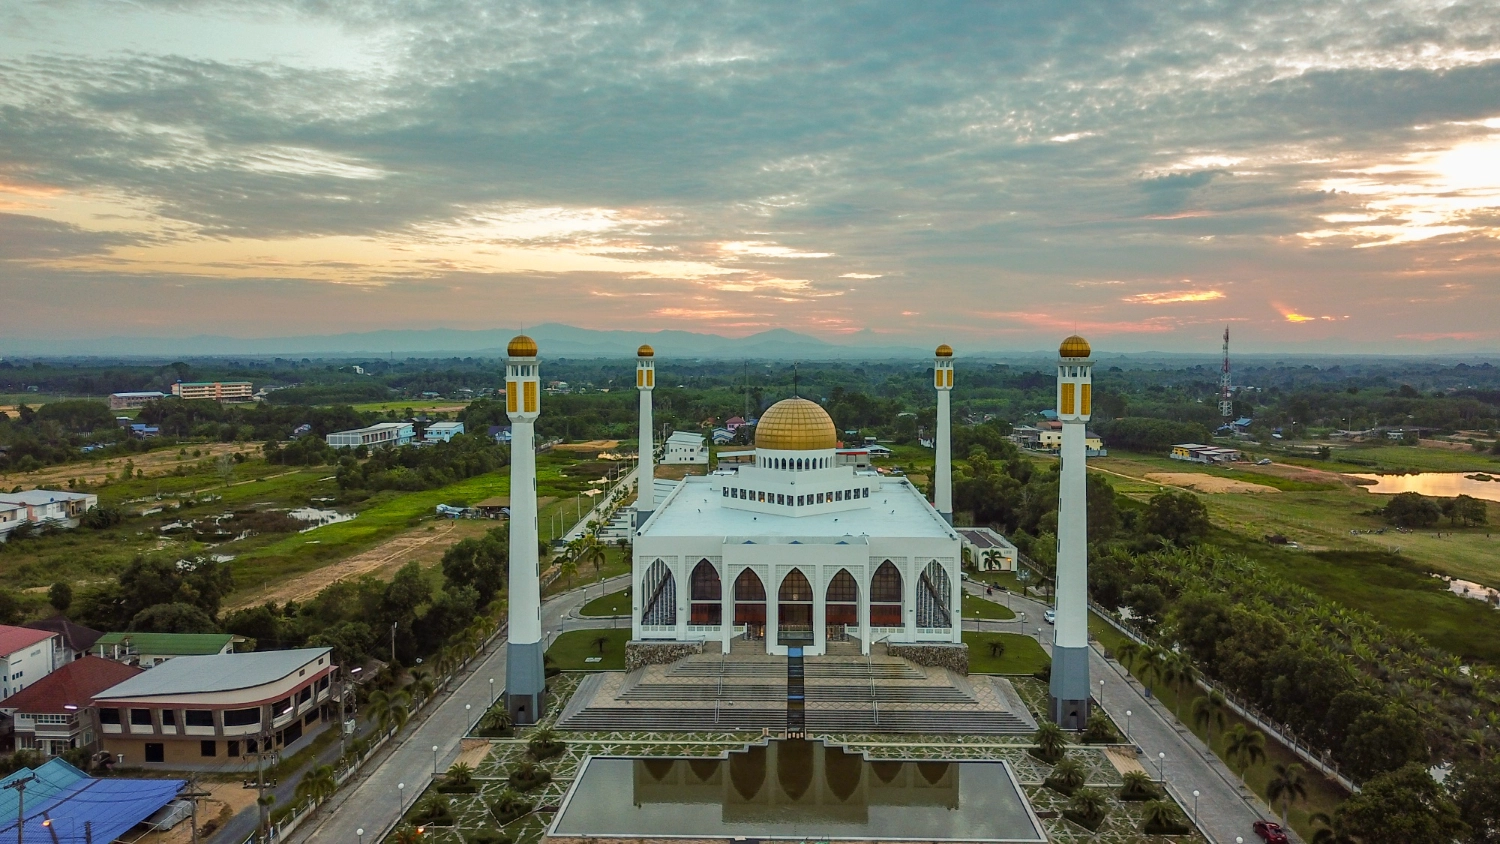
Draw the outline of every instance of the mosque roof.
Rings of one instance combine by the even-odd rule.
[[[953,357],[953,350],[951,346],[945,343],[940,345],[936,348],[935,355],[938,357]]]
[[[836,512],[796,516],[765,513],[731,507],[721,493],[724,484],[736,484],[735,473],[715,474],[704,477],[690,475],[664,500],[643,527],[641,538],[708,536],[745,538],[763,536],[768,544],[793,539],[839,538],[848,537],[958,539],[956,533],[909,482],[900,478],[881,478],[879,490],[871,494],[868,507]]]
[[[1063,341],[1059,350],[1059,356],[1066,358],[1088,358],[1091,353],[1091,347],[1085,339],[1078,335],[1072,335]]]
[[[654,348],[648,344],[643,344],[638,349],[638,357],[654,357]]]
[[[829,414],[817,403],[801,398],[788,398],[773,404],[760,418],[755,431],[755,444],[757,449],[800,451],[832,449],[837,448],[837,430]]]
[[[510,341],[507,347],[507,353],[509,357],[535,357],[538,353],[538,347],[536,341],[526,335],[522,334],[517,336]]]

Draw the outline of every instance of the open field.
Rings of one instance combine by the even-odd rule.
[[[619,447],[621,440],[593,440],[575,443],[560,443],[553,446],[554,451],[575,452],[584,457],[594,457],[600,452],[613,450]]]
[[[458,413],[466,410],[470,402],[450,399],[400,399],[391,401],[358,403],[351,405],[354,410],[360,412],[377,412],[382,414],[393,411],[404,418],[415,413]]]
[[[170,474],[180,466],[190,470],[206,459],[210,464],[217,456],[239,452],[249,455],[259,455],[259,446],[247,443],[209,443],[172,448],[163,448],[148,452],[119,457],[71,463],[45,467],[32,472],[13,472],[0,474],[0,487],[9,490],[18,485],[25,489],[42,487],[66,489],[69,479],[76,479],[92,487],[105,483],[118,477],[126,462],[132,462],[135,472],[145,472],[148,476]],[[211,475],[203,477],[203,486],[212,486],[218,477]],[[193,457],[194,450],[200,452],[199,456]],[[236,470],[245,464],[238,464]]]
[[[1173,486],[1181,487],[1204,493],[1274,493],[1281,492],[1274,487],[1260,483],[1223,477],[1202,473],[1176,472],[1171,473],[1151,472],[1144,476],[1145,480]]]

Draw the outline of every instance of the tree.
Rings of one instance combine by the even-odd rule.
[[[1226,755],[1241,777],[1243,784],[1248,767],[1265,760],[1265,735],[1258,730],[1248,729],[1242,724],[1237,724],[1231,726],[1224,734]]]
[[[1221,730],[1226,727],[1228,722],[1227,707],[1225,699],[1222,694],[1217,691],[1211,691],[1209,695],[1196,698],[1191,708],[1191,715],[1195,726],[1207,728],[1207,744],[1212,747],[1213,739],[1213,731],[1216,724]]]
[[[130,630],[136,632],[177,633],[212,633],[219,632],[219,627],[209,615],[198,607],[191,604],[178,602],[156,605],[143,610],[136,614],[130,624]]]
[[[603,654],[610,640],[607,635],[598,635],[590,643],[595,646],[599,654]]]
[[[336,773],[333,764],[317,766],[304,775],[297,785],[295,793],[296,799],[300,802],[318,803],[330,797],[337,789]]]
[[[450,547],[444,554],[441,564],[443,575],[448,583],[471,586],[475,589],[481,606],[489,604],[504,588],[508,567],[508,527],[501,527],[489,531],[481,538],[463,540]]]
[[[1277,801],[1281,801],[1281,822],[1285,827],[1291,804],[1299,800],[1305,800],[1307,795],[1306,781],[1303,767],[1298,763],[1281,764],[1277,762],[1274,766],[1274,773],[1267,785],[1267,798],[1274,806]]]
[[[1431,527],[1437,524],[1442,514],[1441,510],[1435,502],[1419,493],[1410,492],[1396,494],[1379,512],[1388,523],[1405,528]]]
[[[1453,498],[1445,499],[1440,508],[1444,516],[1448,518],[1452,525],[1474,526],[1487,524],[1488,508],[1484,501],[1470,496],[1461,494]]]
[[[1182,820],[1175,803],[1158,799],[1147,802],[1143,807],[1144,831],[1150,834],[1175,834],[1186,831],[1186,826]]]
[[[1468,837],[1464,840],[1470,844],[1497,844],[1500,840],[1500,760],[1492,760],[1485,762],[1464,761],[1457,765],[1445,784],[1452,794],[1461,818],[1469,827]]]
[[[404,692],[391,693],[378,689],[370,693],[366,708],[369,717],[383,733],[393,729],[399,731],[406,723],[410,715],[410,697]]]
[[[1427,763],[1428,755],[1425,737],[1414,713],[1395,704],[1391,704],[1380,710],[1361,713],[1349,728],[1341,759],[1357,779],[1365,779],[1384,772],[1395,770],[1410,762]]]
[[[1085,784],[1088,775],[1082,764],[1075,759],[1069,758],[1063,758],[1057,762],[1044,782],[1045,786],[1066,795],[1072,795]]]
[[[1153,625],[1158,622],[1167,603],[1166,598],[1160,587],[1152,583],[1140,583],[1127,590],[1123,597],[1133,614],[1147,625]]]
[[[1122,776],[1122,785],[1119,792],[1120,799],[1126,801],[1140,801],[1160,799],[1161,794],[1148,773],[1142,770],[1126,771]]]
[[[1381,774],[1365,782],[1360,793],[1349,797],[1335,812],[1335,829],[1365,844],[1447,844],[1466,834],[1467,828],[1460,816],[1459,810],[1421,764],[1412,763],[1393,771]]]
[[[452,784],[458,786],[466,786],[472,781],[473,771],[469,765],[460,762],[451,766],[447,773],[447,780]]]
[[[65,613],[71,605],[73,597],[73,591],[71,585],[66,582],[58,581],[50,587],[48,595],[50,605],[59,613]]]
[[[1079,788],[1073,794],[1067,805],[1064,816],[1092,831],[1096,831],[1109,813],[1109,804],[1104,795],[1097,791],[1086,788]]]
[[[1045,761],[1054,762],[1059,759],[1065,754],[1067,741],[1065,733],[1057,724],[1050,722],[1043,722],[1033,736],[1033,741],[1036,746],[1036,755]]]
[[[1167,491],[1153,496],[1148,503],[1142,525],[1147,533],[1158,535],[1178,545],[1191,545],[1200,540],[1207,532],[1210,525],[1206,506],[1196,495],[1186,492]]]

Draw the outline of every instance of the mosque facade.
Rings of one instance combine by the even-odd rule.
[[[907,478],[882,475],[870,468],[837,464],[837,429],[826,411],[814,401],[790,397],[765,410],[756,429],[754,461],[681,481],[638,526],[633,547],[633,639],[645,643],[720,643],[725,654],[735,639],[750,641],[770,655],[785,655],[792,646],[809,656],[825,655],[831,642],[849,641],[867,655],[873,644],[961,643],[961,541],[947,513],[940,513]],[[951,348],[939,348],[934,385],[944,399],[952,384]],[[949,422],[940,416],[938,438],[947,446]],[[945,489],[937,497],[951,509],[951,494]]]

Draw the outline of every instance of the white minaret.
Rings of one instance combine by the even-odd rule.
[[[951,525],[953,521],[952,489],[951,421],[950,394],[954,384],[953,351],[949,345],[941,344],[935,351],[934,381],[937,392],[937,411],[935,444],[934,507],[943,518]]]
[[[638,347],[637,376],[637,386],[639,394],[638,470],[637,477],[636,525],[637,529],[646,521],[654,510],[654,452],[652,395],[654,388],[654,350],[649,344]]]
[[[543,713],[545,688],[544,655],[540,617],[539,551],[534,423],[539,415],[540,389],[536,342],[522,334],[511,340],[507,347],[506,406],[512,426],[510,490],[508,614],[509,621],[505,692],[506,706],[515,725],[535,724]]]
[[[1088,659],[1087,542],[1086,424],[1091,415],[1091,348],[1085,340],[1077,335],[1067,338],[1059,349],[1057,408],[1062,427],[1057,550],[1056,616],[1049,696],[1052,720],[1066,729],[1083,730],[1090,713],[1091,684]]]

